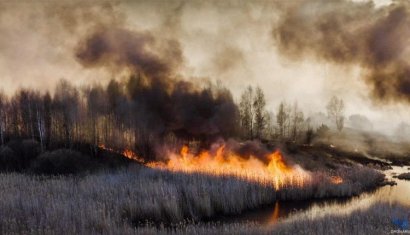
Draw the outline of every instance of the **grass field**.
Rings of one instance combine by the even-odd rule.
[[[141,232],[139,226],[143,224],[152,223],[159,227],[163,226],[175,225],[189,221],[199,222],[203,219],[222,214],[238,214],[246,210],[253,209],[275,202],[278,198],[285,200],[347,196],[355,195],[365,190],[376,186],[383,179],[383,175],[371,169],[359,167],[353,168],[341,168],[337,173],[343,176],[345,181],[337,186],[322,181],[326,173],[315,173],[314,180],[304,188],[290,187],[285,187],[277,191],[269,184],[247,182],[233,177],[219,177],[197,174],[174,173],[146,168],[139,166],[133,166],[128,168],[111,172],[107,171],[81,176],[62,176],[48,177],[28,175],[16,173],[6,173],[0,175],[0,187],[2,192],[0,196],[0,234],[63,234],[126,234]]]

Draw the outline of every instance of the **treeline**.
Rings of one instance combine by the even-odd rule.
[[[136,75],[123,82],[112,80],[105,86],[97,85],[79,88],[62,79],[57,85],[53,95],[48,92],[43,93],[30,89],[21,89],[11,96],[0,94],[0,141],[1,146],[14,139],[31,139],[39,142],[42,152],[52,149],[63,148],[72,148],[79,144],[89,144],[96,148],[101,145],[116,149],[131,149],[146,158],[155,157],[155,151],[158,145],[173,143],[180,141],[193,141],[208,144],[220,137],[246,140],[255,139],[266,141],[309,141],[313,132],[303,113],[296,104],[292,105],[282,102],[275,114],[266,110],[266,103],[263,91],[259,88],[248,87],[243,93],[239,103],[234,102],[229,90],[218,86],[195,89],[188,83],[181,82],[173,85],[172,90],[164,89],[164,85],[146,84],[144,77]],[[340,124],[343,117],[343,107],[337,99],[337,107],[329,103],[329,114],[340,115],[335,119]]]
[[[79,142],[84,142],[97,145],[109,142],[114,144],[118,143],[129,144],[134,136],[129,133],[131,122],[126,119],[132,115],[124,115],[128,110],[119,108],[123,98],[120,84],[113,80],[105,89],[99,86],[80,90],[75,87],[63,79],[56,87],[53,96],[47,92],[43,94],[37,91],[29,89],[21,89],[9,98],[1,94],[0,105],[0,133],[1,143],[3,144],[9,140],[15,138],[36,140],[40,142],[42,150],[46,149],[52,146],[61,145],[68,148]]]
[[[219,136],[226,137],[235,136],[238,130],[238,112],[228,89],[212,86],[196,90],[187,83],[182,82],[175,85],[172,91],[163,89],[164,85],[148,84],[142,75],[134,75],[124,82],[112,80],[106,86],[96,85],[84,88],[78,88],[63,79],[57,85],[52,96],[49,92],[43,93],[30,89],[19,89],[12,97],[0,94],[0,141],[2,145],[13,139],[30,139],[38,141],[41,146],[41,151],[59,148],[73,148],[77,144],[86,143],[95,146],[103,145],[117,149],[131,148],[143,157],[153,157],[155,145],[175,141],[179,139],[194,140],[204,140],[212,136]]]
[[[242,94],[239,102],[240,118],[240,134],[242,139],[247,140],[251,140],[255,139],[262,140],[266,142],[274,142],[292,141],[302,143],[310,144],[315,135],[320,134],[324,130],[329,128],[325,125],[315,127],[311,122],[311,117],[306,118],[303,112],[299,107],[297,102],[292,104],[282,101],[274,112],[266,108],[266,103],[264,93],[260,87],[255,88],[248,86]],[[341,131],[344,126],[344,104],[343,100],[334,96],[329,101],[326,107],[328,118],[333,121],[337,130]]]
[[[240,115],[241,135],[244,140],[256,139],[268,141],[274,141],[299,140],[309,127],[308,120],[305,120],[303,112],[298,107],[297,103],[291,105],[283,101],[279,105],[277,110],[275,110],[276,115],[265,107],[266,103],[264,93],[260,87],[253,88],[250,86],[242,93],[239,105]]]

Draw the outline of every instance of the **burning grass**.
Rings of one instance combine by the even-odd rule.
[[[121,151],[114,150],[113,148],[108,147],[103,144],[98,145],[99,148],[107,151],[122,155],[123,156],[129,159],[133,160],[137,162],[142,163],[145,161],[137,155],[136,153],[129,149],[125,149]]]
[[[302,187],[288,186],[277,189],[271,184],[247,181],[242,179],[226,175],[217,176],[198,173],[190,173],[174,172],[152,169],[140,166],[134,166],[123,170],[112,172],[102,172],[82,177],[64,176],[47,178],[13,173],[0,175],[0,187],[2,191],[0,198],[0,234],[26,234],[30,233],[49,234],[96,234],[133,234],[142,232],[138,226],[150,221],[156,225],[164,224],[177,224],[187,220],[198,221],[218,215],[238,214],[246,210],[252,209],[273,203],[277,200],[294,200],[310,198],[349,196],[357,194],[370,187],[374,187],[379,182],[380,174],[368,168],[340,168],[337,172],[319,173],[314,173],[312,181]],[[345,180],[339,184],[334,184],[327,179],[336,174],[341,176]]]
[[[373,188],[384,180],[384,175],[376,171],[366,167],[354,166],[349,167],[340,165],[334,170],[324,170],[311,172],[304,170],[299,166],[295,164],[291,165],[287,163],[279,149],[258,157],[251,154],[247,156],[237,154],[232,149],[226,148],[226,144],[218,145],[212,149],[207,151],[202,151],[197,154],[192,153],[187,146],[183,146],[179,152],[168,151],[167,156],[168,160],[164,162],[153,162],[146,164],[149,167],[171,172],[198,173],[217,177],[228,176],[248,182],[255,183],[275,189],[275,196],[282,200],[297,200],[314,198],[335,197],[357,195],[361,192]]]
[[[273,185],[276,190],[285,187],[291,187],[296,186],[301,187],[310,180],[310,174],[297,166],[290,166],[285,163],[282,155],[279,149],[260,158],[250,155],[245,157],[226,149],[225,145],[220,145],[215,150],[203,151],[196,155],[191,152],[187,146],[183,146],[179,153],[169,152],[167,162],[151,162],[146,165],[150,167],[177,172],[193,173],[196,172],[216,176],[231,176],[248,181]],[[265,162],[260,159],[266,159]]]

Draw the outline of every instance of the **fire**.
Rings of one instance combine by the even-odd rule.
[[[331,176],[330,180],[331,182],[331,183],[335,184],[339,184],[343,183],[343,179],[339,176]]]
[[[232,176],[256,182],[273,184],[276,189],[288,186],[303,186],[309,179],[309,174],[298,167],[290,167],[284,162],[282,154],[279,150],[265,156],[268,161],[267,163],[254,156],[250,156],[247,158],[240,156],[225,149],[225,144],[213,151],[203,151],[196,155],[191,152],[188,146],[183,146],[178,154],[174,152],[169,153],[169,160],[166,162],[156,162],[148,163],[147,166],[166,170],[191,173],[196,172],[212,175],[223,176],[223,175]]]
[[[108,151],[113,152],[115,151],[111,148],[107,147],[103,144],[99,144],[98,147],[101,149],[107,150]]]
[[[280,151],[277,150],[265,156],[266,162],[252,155],[247,158],[234,153],[226,149],[224,144],[220,146],[214,151],[203,151],[196,155],[192,153],[188,146],[183,146],[178,153],[172,151],[168,153],[168,160],[165,162],[151,162],[147,163],[134,152],[128,148],[122,151],[118,151],[100,144],[99,148],[120,154],[130,159],[144,164],[149,167],[177,172],[195,173],[196,172],[210,175],[221,176],[232,176],[254,182],[266,184],[271,184],[277,189],[290,186],[302,187],[310,181],[312,175],[297,166],[290,166],[286,164]],[[338,185],[345,181],[339,176],[330,176],[329,181],[333,184]]]
[[[122,152],[122,156],[123,155],[128,158],[133,160],[140,161],[144,161],[136,155],[132,150],[126,149]]]
[[[117,153],[123,155],[123,156],[135,161],[142,163],[145,161],[137,155],[136,153],[129,149],[125,149],[122,151],[117,151],[111,148],[107,147],[103,144],[100,144],[98,147],[100,148],[108,151]]]

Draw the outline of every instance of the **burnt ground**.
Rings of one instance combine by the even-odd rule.
[[[356,151],[348,151],[334,146],[322,144],[310,145],[301,145],[287,144],[286,147],[287,152],[293,162],[308,170],[336,169],[338,165],[351,165],[358,164],[381,170],[391,169],[391,166],[399,166],[410,165],[410,155],[393,153],[368,153]]]

